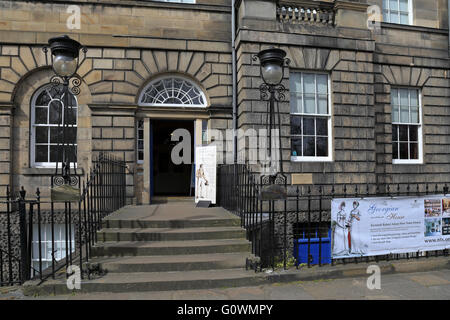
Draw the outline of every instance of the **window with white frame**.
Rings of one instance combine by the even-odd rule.
[[[391,88],[392,120],[392,143],[393,163],[422,163],[422,132],[421,109],[421,99],[419,89],[401,88]]]
[[[383,21],[391,23],[403,24],[407,24],[412,25],[412,5],[411,0],[383,0]]]
[[[54,224],[54,255],[56,262],[65,258],[69,249],[73,252],[75,252],[75,231],[73,225],[68,225],[67,236],[68,237],[67,240],[68,247],[66,250],[66,229],[65,224]],[[44,270],[52,265],[52,229],[51,224],[41,224],[41,247],[42,269]],[[37,224],[33,224],[32,256],[32,266],[35,270],[39,271],[39,230]]]
[[[189,79],[181,76],[166,76],[160,77],[154,80],[147,85],[142,92],[139,98],[139,105],[142,106],[165,107],[198,107],[203,108],[207,106],[206,96],[200,88]]]
[[[62,161],[62,154],[58,148],[58,143],[67,142],[70,161],[76,164],[77,140],[77,102],[75,96],[69,93],[69,106],[64,106],[65,99],[62,86],[49,85],[37,90],[32,99],[31,108],[31,149],[31,165],[37,167],[54,167],[56,163]],[[63,123],[67,124],[66,130],[63,142]]]
[[[331,114],[330,91],[329,78],[328,74],[319,73],[297,72],[290,72],[290,79],[291,135],[291,161],[331,161],[332,148],[331,129]]]
[[[143,119],[139,119],[137,125],[137,163],[144,163],[144,121]]]

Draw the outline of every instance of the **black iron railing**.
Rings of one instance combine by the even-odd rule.
[[[44,280],[50,277],[54,278],[58,271],[74,264],[80,268],[81,276],[84,277],[83,263],[88,262],[91,256],[91,248],[97,241],[97,231],[101,228],[104,217],[126,205],[126,166],[124,162],[106,154],[101,154],[93,162],[93,167],[81,187],[79,201],[58,203],[51,201],[42,201],[39,188],[33,198],[27,198],[27,192],[22,188],[15,198],[8,187],[6,191],[6,196],[0,199],[0,203],[4,208],[0,215],[0,286],[20,284],[29,279],[37,279]],[[49,207],[49,211],[41,210],[45,206]],[[64,227],[55,230],[56,225]]]
[[[218,175],[218,204],[239,216],[241,220],[241,226],[246,229],[247,238],[252,244],[252,252],[260,258],[260,263],[251,265],[255,270],[270,267],[274,269],[278,267],[286,268],[291,265],[299,266],[303,263],[309,267],[313,264],[312,253],[312,240],[318,247],[317,265],[327,264],[322,254],[322,246],[330,243],[331,217],[331,200],[338,198],[362,198],[377,197],[422,196],[436,194],[448,194],[449,189],[446,183],[385,184],[381,185],[367,184],[315,185],[287,186],[288,195],[286,200],[261,200],[258,195],[261,188],[261,180],[259,175],[251,171],[249,166],[241,164],[219,166]],[[339,259],[329,259],[332,265],[384,260],[405,259],[444,255],[448,255],[448,250],[423,251],[400,254],[392,254],[375,256]],[[307,261],[302,263],[294,253],[295,244],[300,240],[307,249]]]

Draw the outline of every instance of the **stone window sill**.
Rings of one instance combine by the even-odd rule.
[[[23,169],[23,175],[34,176],[49,176],[54,175],[55,171],[55,168],[27,168]],[[76,171],[75,175],[79,176],[83,176],[84,174],[84,169],[82,168],[77,168]],[[73,172],[73,168],[71,171]]]

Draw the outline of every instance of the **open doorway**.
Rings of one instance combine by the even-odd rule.
[[[151,167],[153,194],[156,196],[191,196],[191,190],[192,172],[194,149],[194,121],[190,120],[151,120],[151,127],[152,143],[151,150],[152,165]],[[172,148],[180,142],[175,141],[171,141],[171,136],[174,131],[181,128],[188,130],[191,137],[191,158],[192,164],[183,164],[175,165],[171,159]]]

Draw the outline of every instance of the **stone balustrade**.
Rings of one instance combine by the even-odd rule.
[[[325,3],[315,4],[305,4],[301,2],[296,3],[288,2],[280,2],[277,6],[277,18],[279,21],[293,23],[315,23],[334,26],[335,14],[332,4]]]

